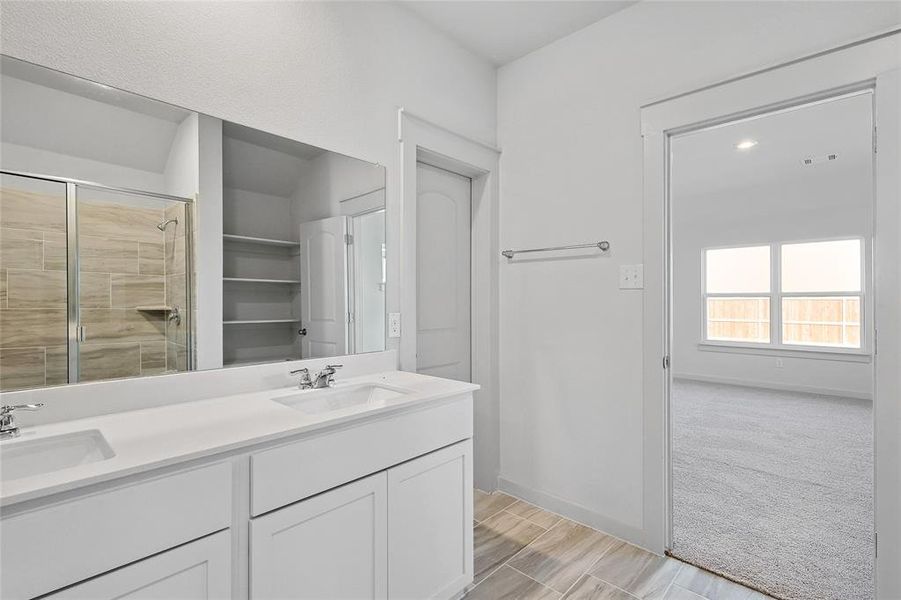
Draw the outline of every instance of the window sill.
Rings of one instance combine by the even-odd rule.
[[[705,341],[698,344],[699,351],[784,357],[851,362],[868,363],[872,361],[872,357],[869,352],[861,350],[848,350],[833,348],[807,347],[780,347],[724,342],[717,342]]]

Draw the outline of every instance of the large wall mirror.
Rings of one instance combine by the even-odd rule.
[[[384,167],[3,56],[0,63],[0,332],[0,391],[258,363],[344,355],[385,350],[386,253]]]

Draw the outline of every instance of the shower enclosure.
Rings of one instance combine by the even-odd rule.
[[[168,195],[109,187],[59,178],[0,171],[0,391],[190,370],[193,366],[192,303],[192,200]]]

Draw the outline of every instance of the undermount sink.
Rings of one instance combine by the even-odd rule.
[[[0,444],[0,479],[4,482],[97,462],[111,458],[116,455],[99,430],[85,430],[67,434],[32,440],[13,440]]]
[[[315,415],[365,405],[375,406],[408,394],[408,390],[377,384],[361,384],[314,390],[306,390],[291,395],[273,398],[274,401],[306,414]]]

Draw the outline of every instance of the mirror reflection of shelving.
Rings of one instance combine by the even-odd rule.
[[[223,361],[227,364],[247,363],[296,358],[300,356],[298,336],[300,307],[299,262],[299,243],[285,240],[259,242],[246,240],[243,236],[223,235]]]
[[[300,322],[300,265],[295,193],[305,161],[323,151],[301,144],[276,143],[271,137],[244,128],[225,124],[223,131],[223,361],[226,365],[296,359],[301,357]]]

